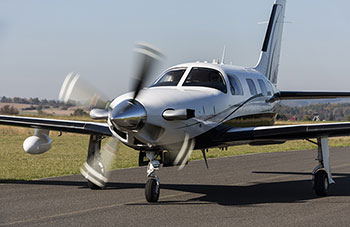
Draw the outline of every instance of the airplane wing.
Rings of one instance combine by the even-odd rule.
[[[236,128],[228,126],[221,126],[206,133],[199,137],[198,139],[202,145],[210,147],[226,144],[229,145],[240,142],[248,143],[254,145],[264,145],[284,142],[288,140],[309,139],[321,137],[325,137],[346,136],[350,135],[350,122],[342,122],[340,123],[332,123],[310,124],[291,125],[271,126],[265,126],[241,128]],[[209,143],[205,141],[210,141],[210,145]]]
[[[106,136],[112,136],[112,135],[107,124],[103,123],[90,122],[78,121],[65,120],[49,119],[40,118],[22,117],[14,116],[0,115],[0,125],[7,125],[25,127],[58,131],[75,133],[86,134],[92,134]]]
[[[272,100],[289,100],[308,99],[326,99],[339,98],[343,98],[350,97],[350,92],[334,92],[314,91],[280,91],[273,96]]]

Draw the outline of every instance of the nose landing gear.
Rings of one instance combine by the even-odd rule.
[[[147,177],[149,178],[146,183],[145,188],[145,197],[148,202],[157,202],[159,198],[160,190],[160,180],[158,176],[156,176],[155,171],[159,170],[160,162],[157,160],[155,160],[157,156],[157,152],[150,151],[146,151],[146,155],[149,160],[150,160],[148,165],[147,168]]]

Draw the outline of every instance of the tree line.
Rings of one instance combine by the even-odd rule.
[[[14,98],[3,96],[0,100],[0,102],[5,103],[14,103],[25,104],[38,105],[47,106],[55,108],[64,107],[69,107],[74,105],[72,104],[67,104],[60,102],[56,100],[51,100],[35,98],[28,98],[12,97]]]
[[[313,120],[317,115],[321,121],[325,120],[326,121],[350,121],[350,103],[324,103],[322,104],[313,104],[305,106],[294,106],[282,105],[284,104],[279,105],[277,111],[278,115],[277,116],[277,120],[292,120],[290,119],[301,121],[306,121]]]
[[[25,98],[15,97],[13,98],[4,96],[0,99],[0,103],[6,103],[6,105],[3,105],[0,109],[0,114],[11,115],[19,114],[20,112],[17,108],[10,104],[30,104],[30,106],[21,109],[22,111],[35,110],[36,110],[38,115],[46,115],[44,111],[43,110],[51,108],[58,108],[62,110],[66,110],[70,107],[76,106],[72,103],[66,104],[62,102],[60,102],[56,100],[51,100],[35,98]],[[74,112],[70,115],[77,116],[85,116],[89,114],[83,109],[79,108],[74,110]]]

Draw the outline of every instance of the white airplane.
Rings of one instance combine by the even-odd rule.
[[[331,173],[329,157],[328,137],[350,135],[350,123],[336,123],[278,126],[273,126],[276,114],[276,106],[280,100],[293,99],[312,99],[350,97],[350,92],[281,91],[276,88],[286,1],[276,0],[273,6],[259,60],[255,67],[242,67],[224,64],[224,58],[218,63],[204,63],[196,62],[177,65],[165,70],[151,86],[142,89],[144,82],[149,76],[155,63],[162,55],[155,49],[147,45],[139,44],[136,50],[141,58],[141,66],[132,92],[120,96],[108,102],[76,74],[71,73],[66,78],[61,88],[60,99],[65,102],[75,101],[88,102],[91,109],[90,116],[94,119],[105,119],[106,123],[87,122],[10,116],[0,116],[0,124],[35,128],[34,135],[25,140],[23,146],[25,151],[31,154],[44,153],[50,149],[52,141],[49,137],[49,130],[77,133],[89,134],[90,138],[87,159],[81,171],[88,181],[88,186],[93,189],[104,187],[108,179],[108,170],[119,140],[128,146],[140,151],[140,165],[148,164],[147,171],[148,180],[145,187],[145,197],[148,202],[158,202],[160,190],[160,180],[155,174],[161,165],[182,167],[187,164],[192,149],[201,149],[205,160],[205,151],[209,148],[218,147],[225,148],[229,146],[244,144],[258,145],[279,144],[289,140],[305,139],[318,145],[318,164],[313,171],[313,189],[318,196],[327,196],[329,185],[334,183]],[[106,137],[112,138],[101,148],[101,140]],[[317,139],[315,143],[312,139]]]

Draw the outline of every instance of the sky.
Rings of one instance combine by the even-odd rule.
[[[73,70],[79,74],[111,98],[130,91],[132,74],[136,71],[135,57],[132,51],[136,43],[141,41],[150,43],[160,49],[166,58],[159,69],[158,73],[175,64],[194,61],[210,61],[221,58],[223,46],[227,46],[225,62],[243,66],[254,66],[258,59],[267,25],[258,22],[268,21],[274,0],[228,0],[224,1],[188,0],[167,1],[161,0],[135,1],[102,0],[0,0],[0,96],[17,97],[34,97],[56,99],[65,76]],[[287,4],[278,81],[278,88],[282,90],[321,90],[350,91],[350,74],[349,70],[350,60],[350,0],[288,0]]]

